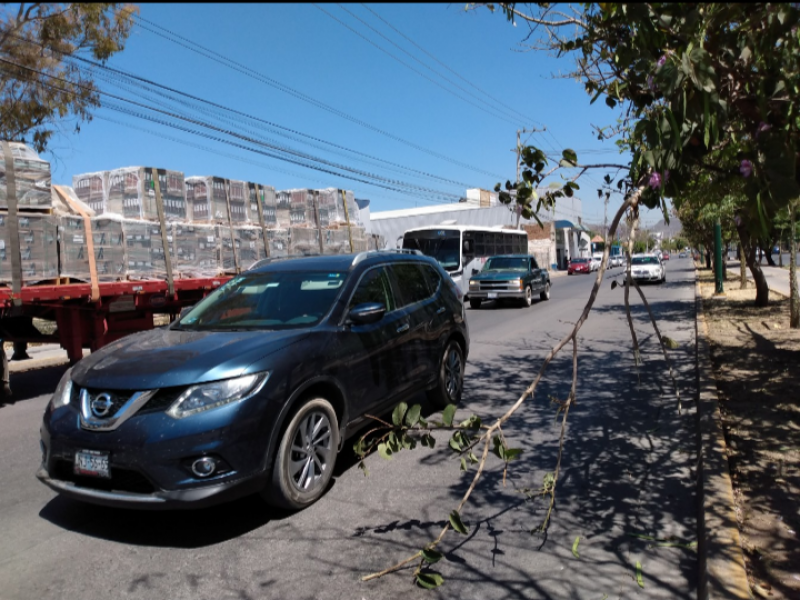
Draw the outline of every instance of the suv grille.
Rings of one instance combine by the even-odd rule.
[[[520,291],[520,286],[517,279],[510,281],[479,281],[479,291],[488,291],[507,290]]]

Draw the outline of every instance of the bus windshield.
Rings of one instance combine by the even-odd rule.
[[[424,254],[437,260],[446,271],[457,271],[460,267],[460,232],[443,230],[419,231],[405,234],[403,240],[403,248],[418,250]]]

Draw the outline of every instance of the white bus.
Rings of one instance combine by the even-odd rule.
[[[407,231],[403,234],[402,248],[420,250],[423,254],[435,258],[450,275],[461,291],[466,296],[469,290],[469,278],[480,270],[488,257],[503,254],[528,254],[528,239],[526,231],[467,225],[438,225],[415,228]]]

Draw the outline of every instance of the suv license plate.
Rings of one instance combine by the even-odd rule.
[[[493,299],[497,298],[497,293],[495,292],[489,292],[487,295],[489,299]]]
[[[77,451],[74,460],[74,470],[75,474],[105,478],[110,478],[109,461],[109,453],[107,452],[88,450]]]

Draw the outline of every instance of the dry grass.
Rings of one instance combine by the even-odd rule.
[[[713,274],[703,269],[698,275],[704,310],[709,327],[713,368],[718,387],[741,533],[750,583],[756,596],[778,599],[800,598],[800,330],[789,330],[789,301],[781,295],[771,293],[769,307],[754,307],[755,288],[740,290],[738,276],[725,281],[725,296],[715,296]]]

